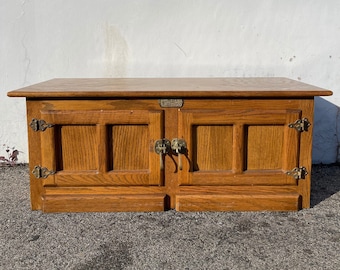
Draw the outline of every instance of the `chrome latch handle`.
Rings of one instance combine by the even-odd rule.
[[[183,139],[174,138],[171,142],[171,148],[173,152],[177,155],[178,155],[178,166],[179,170],[181,170],[183,169],[182,160],[182,154],[185,154],[187,151],[187,145],[185,140]]]
[[[171,147],[169,146],[171,145],[169,140],[165,138],[158,140],[155,143],[154,147],[155,153],[159,155],[160,159],[160,169],[163,170],[164,168],[164,167],[163,155],[167,155],[165,154],[169,153]]]

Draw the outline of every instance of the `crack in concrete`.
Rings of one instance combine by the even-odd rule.
[[[24,49],[24,55],[25,53],[24,59],[24,63],[26,63],[24,79],[23,85],[25,85],[29,83],[27,80],[28,73],[30,68],[31,60],[28,54],[28,50],[26,44],[25,46],[25,41],[26,35],[24,35],[21,41],[22,46]]]
[[[25,66],[25,70],[23,86],[29,84],[29,80],[28,82],[27,79],[30,67],[31,61],[30,57],[29,56],[27,47],[25,43],[26,35],[25,33],[21,40],[21,44],[24,50],[24,58],[23,62]],[[21,3],[21,13],[19,17],[16,19],[21,19],[26,14],[25,7],[26,3],[27,5],[27,0],[23,0]]]
[[[25,15],[25,11],[24,6],[26,5],[26,1],[28,0],[23,0],[21,3],[21,14],[15,19],[20,19]]]
[[[177,48],[183,53],[186,58],[187,56],[187,55],[185,51],[175,42],[176,43],[174,43]]]

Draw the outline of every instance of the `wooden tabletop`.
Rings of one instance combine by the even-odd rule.
[[[173,97],[197,97],[201,98],[244,97],[302,97],[325,96],[332,95],[332,91],[324,89],[297,81],[285,78],[272,77],[242,78],[236,78],[74,78],[64,78],[54,79],[9,92],[8,97],[47,98],[89,98],[128,97],[132,98],[137,97],[150,98]]]

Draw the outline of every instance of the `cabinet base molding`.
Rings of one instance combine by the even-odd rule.
[[[147,212],[164,211],[166,196],[165,194],[143,195],[97,195],[46,195],[42,197],[42,208],[43,212]]]
[[[225,194],[211,195],[213,194],[205,195],[180,195],[176,196],[176,210],[179,211],[295,211],[301,209],[301,196],[296,193],[290,193],[264,194],[244,194]]]

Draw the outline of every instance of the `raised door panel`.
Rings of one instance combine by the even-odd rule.
[[[54,128],[57,129],[58,137],[54,139],[58,140],[56,141],[59,152],[57,157],[58,166],[58,170],[69,171],[94,171],[98,170],[97,164],[98,152],[98,147],[96,147],[99,142],[97,136],[97,129],[96,125],[64,125]]]
[[[192,128],[192,145],[199,145],[200,147],[192,147],[193,154],[192,152],[193,171],[211,171],[228,170],[232,170],[232,160],[233,154],[232,150],[233,142],[233,125],[194,125]]]
[[[179,172],[180,186],[200,185],[204,186],[223,185],[296,185],[296,180],[285,173],[299,165],[299,147],[300,133],[288,125],[301,117],[301,110],[264,110],[250,109],[248,110],[183,110],[179,112],[179,136],[187,141],[187,153],[183,163],[183,170]]]
[[[41,117],[47,122],[54,126],[41,133],[42,149],[42,166],[55,170],[56,174],[48,176],[43,185],[62,186],[133,186],[162,185],[164,176],[160,168],[158,155],[153,152],[153,145],[156,140],[163,137],[163,111],[135,110],[122,110],[118,111],[104,110],[76,111],[68,110],[41,111]]]

